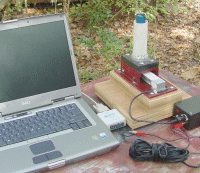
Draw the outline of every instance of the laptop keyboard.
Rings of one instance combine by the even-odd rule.
[[[75,103],[72,103],[67,105],[50,109],[45,110],[43,111],[37,112],[36,115],[31,116],[15,120],[0,124],[0,147],[20,142],[45,135],[51,134],[57,132],[64,130],[70,129],[77,130],[87,127],[92,126],[90,122],[85,116],[79,109]]]

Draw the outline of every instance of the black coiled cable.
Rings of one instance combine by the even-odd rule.
[[[139,139],[136,139],[132,144],[129,150],[129,155],[133,160],[138,161],[148,161],[172,163],[177,162],[183,162],[187,159],[189,155],[189,151],[185,149],[175,147],[172,145],[168,143],[158,144],[151,144],[143,140]]]

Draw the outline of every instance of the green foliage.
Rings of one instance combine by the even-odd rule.
[[[128,49],[123,46],[127,40],[127,38],[126,37],[119,39],[116,34],[112,32],[110,28],[105,28],[97,27],[98,26],[94,27],[95,35],[93,36],[88,37],[88,38],[84,36],[79,38],[79,39],[74,41],[74,44],[80,44],[89,50],[93,52],[93,56],[91,58],[95,56],[97,56],[104,60],[104,70],[100,75],[99,72],[95,73],[96,72],[91,73],[87,72],[87,69],[83,69],[80,67],[78,67],[79,71],[79,76],[82,82],[88,82],[96,79],[103,76],[108,75],[109,71],[120,68],[120,62],[119,60],[121,56],[126,49]],[[76,51],[75,53],[77,57],[78,58],[82,58],[82,54],[80,52]],[[109,66],[105,65],[109,63]],[[90,61],[89,59],[86,60]]]
[[[110,56],[110,55],[115,57],[120,55],[118,54],[121,54],[121,50],[123,49],[122,47],[123,43],[124,45],[125,39],[119,39],[116,34],[113,33],[110,28],[107,28],[103,29],[99,27],[95,27],[93,28],[97,29],[97,34],[100,38],[101,44],[102,44],[102,48],[103,48],[101,52],[105,55]]]
[[[162,14],[169,14],[170,10],[175,9],[178,3],[178,0],[92,0],[94,1],[89,1],[83,4],[77,4],[77,6],[73,6],[70,10],[71,10],[71,15],[76,15],[77,19],[75,20],[82,20],[84,19],[87,23],[86,25],[90,31],[94,26],[101,26],[106,24],[112,20],[118,15],[122,15],[125,13],[129,14],[132,13],[137,13],[141,12],[146,13],[147,19],[153,21],[151,20],[155,20],[155,18],[159,13]]]
[[[99,0],[92,0],[94,1],[89,1],[81,5],[82,4],[77,4],[77,6],[73,6],[70,10],[71,10],[71,15],[75,15],[77,16],[77,20],[81,20],[83,19],[87,21],[87,26],[90,30],[93,26],[101,25],[102,23],[106,23],[109,18],[112,17],[112,9],[111,7],[114,1],[108,0],[103,0],[105,1]]]
[[[95,78],[93,75],[95,74],[91,73],[90,73],[86,70],[84,69],[83,68],[79,74],[79,77],[83,83],[85,83],[90,82],[90,81],[95,79]]]
[[[88,47],[89,49],[93,49],[94,46],[97,42],[93,39],[88,38],[84,36],[82,37],[80,37],[79,45],[80,44],[81,44],[85,47]]]
[[[6,20],[4,19],[8,20],[12,18],[13,14],[14,13],[21,14],[22,13],[23,5],[22,6],[23,1],[21,1],[17,3],[14,5],[13,5],[10,3],[7,4],[7,10],[5,12],[2,20]]]
[[[112,32],[110,28],[103,28],[95,26],[94,29],[96,34],[99,38],[99,41],[96,41],[96,36],[88,38],[84,36],[79,38],[79,39],[78,43],[76,40],[76,43],[81,44],[85,47],[89,49],[91,49],[97,54],[103,55],[105,58],[105,62],[109,62],[113,60],[115,61],[114,58],[118,58],[119,59],[123,51],[125,51],[125,49],[123,46],[126,40],[126,37],[119,39],[116,34]],[[94,46],[98,43],[99,46],[97,47]]]

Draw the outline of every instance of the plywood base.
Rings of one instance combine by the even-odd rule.
[[[133,97],[140,93],[137,89],[136,89],[129,83],[119,76],[120,75],[116,76],[117,75],[113,70],[110,74],[111,78],[110,80],[95,84],[95,94],[104,102],[111,108],[114,108],[118,110],[126,119],[129,126],[134,129],[148,124],[149,123],[137,122],[132,120],[129,115],[129,106],[131,101]],[[137,119],[144,120],[154,121],[158,121],[169,117],[172,116],[173,107],[174,103],[183,99],[189,98],[190,96],[185,92],[178,88],[177,91],[163,95],[150,99],[143,95],[142,95],[135,100],[132,105],[132,116]]]

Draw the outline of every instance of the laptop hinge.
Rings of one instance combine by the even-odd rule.
[[[15,22],[19,21],[17,20],[19,19],[14,19],[12,20],[2,21],[3,24]]]
[[[66,100],[64,101],[68,100],[71,100],[75,98],[74,96],[67,96],[69,97],[64,97],[52,100],[52,104],[62,101]]]

